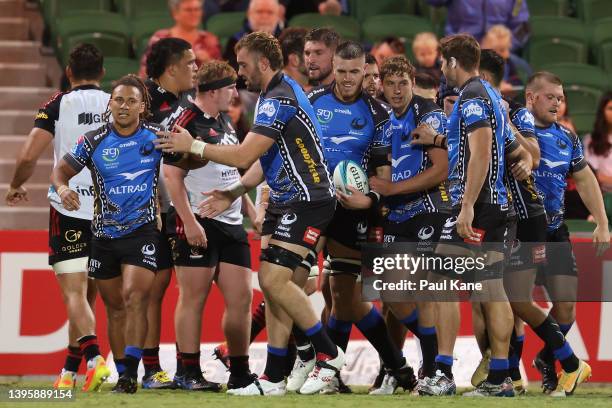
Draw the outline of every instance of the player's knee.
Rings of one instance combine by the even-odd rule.
[[[143,290],[132,288],[124,292],[124,300],[126,309],[140,309],[144,308],[146,309],[149,303],[150,295],[150,291]]]

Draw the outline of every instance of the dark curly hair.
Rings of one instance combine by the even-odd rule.
[[[104,58],[102,53],[95,45],[88,43],[82,43],[75,46],[71,51],[69,57],[68,64],[73,76],[77,80],[99,80],[103,75]]]
[[[111,100],[114,90],[119,86],[130,86],[134,87],[138,89],[142,97],[142,99],[145,105],[144,111],[141,113],[140,118],[141,120],[145,120],[152,116],[151,109],[151,98],[147,88],[144,82],[141,78],[134,74],[128,74],[113,82],[112,87],[110,92],[111,96]],[[103,116],[103,120],[107,122],[110,118],[111,114],[110,107],[110,99],[109,104]]]
[[[167,38],[161,39],[152,45],[146,60],[146,73],[149,78],[156,79],[160,77],[170,65],[177,63],[183,56],[184,52],[192,48],[191,44],[183,39],[170,37],[172,38]]]

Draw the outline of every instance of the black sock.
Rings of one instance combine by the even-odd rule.
[[[143,356],[142,358],[145,371],[145,377],[149,374],[161,371],[161,368],[159,360],[159,347],[154,348],[147,348],[143,349]]]
[[[181,354],[179,348],[178,343],[175,343],[176,353],[176,369],[175,376],[180,376],[184,375],[184,371],[183,367]]]
[[[352,322],[348,321],[338,320],[331,314],[327,323],[327,332],[329,336],[333,343],[339,347],[344,351],[346,351],[350,336],[352,326]]]
[[[66,358],[64,366],[64,370],[74,372],[78,372],[79,366],[81,361],[83,357],[83,353],[79,347],[68,346]]]
[[[125,358],[118,358],[120,359],[114,358],[114,361],[117,372],[119,377],[120,377],[125,373],[126,369],[126,363]]]
[[[315,354],[314,349],[311,344],[304,332],[295,325],[294,325],[292,329],[292,334],[295,340],[296,347],[299,358],[303,361],[308,361],[314,358]]]
[[[517,381],[521,379],[520,366],[520,361],[521,359],[524,340],[524,335],[519,336],[518,337],[514,331],[510,343],[511,346],[508,361],[509,359],[509,373],[510,377],[513,381]]]
[[[368,314],[355,324],[360,331],[376,350],[383,361],[386,368],[393,370],[401,368],[406,364],[401,352],[393,342],[390,337],[384,320],[376,308],[373,306]]]
[[[419,326],[418,330],[419,332],[419,338],[423,361],[423,375],[431,378],[435,373],[435,358],[437,354],[437,336],[435,327],[425,327]]]
[[[264,376],[269,382],[277,383],[284,380],[287,354],[287,348],[276,348],[268,345],[267,350],[267,357],[266,366],[264,372]]]
[[[80,338],[78,340],[81,350],[86,360],[88,361],[97,356],[101,354],[100,353],[96,335],[88,335]]]
[[[453,357],[445,355],[437,355],[435,358],[435,371],[440,370],[444,374],[445,374],[448,379],[453,379],[452,367],[453,365]]]
[[[314,348],[316,353],[318,354],[320,353],[332,359],[337,357],[338,353],[336,345],[330,339],[323,327],[320,321],[310,328],[309,328],[304,331],[305,334],[309,339]]]
[[[567,343],[561,330],[555,320],[549,315],[542,324],[534,329],[535,333],[545,342],[546,346],[540,353],[540,357],[549,364],[554,364],[555,358],[559,360],[565,372],[570,372],[575,371],[579,365],[579,361],[573,352],[571,346]]]
[[[420,338],[420,334],[418,328],[419,328],[418,321],[418,310],[414,309],[412,313],[406,317],[400,320],[401,323],[406,327],[407,327],[410,332],[412,332],[415,337]]]
[[[266,326],[265,313],[265,303],[266,302],[262,301],[255,310],[252,314],[251,332],[250,339],[251,344],[255,339],[261,332]]]
[[[285,376],[289,376],[293,368],[297,355],[297,349],[296,345],[295,340],[291,335],[288,342],[287,351],[287,357],[285,361]]]
[[[508,370],[509,364],[508,359],[500,359],[492,358],[489,364],[489,372],[487,378],[487,382],[497,385],[502,384],[508,376]]]
[[[183,374],[197,377],[201,376],[200,357],[201,353],[200,351],[193,353],[189,353],[181,352],[181,358],[183,370]]]
[[[142,357],[142,349],[138,347],[134,346],[126,346],[124,354],[125,354],[125,363],[126,369],[125,374],[132,378],[137,378],[137,372],[139,363]]]
[[[249,364],[249,355],[243,356],[229,356],[230,364],[230,372],[232,376],[242,377],[247,375],[250,373]]]

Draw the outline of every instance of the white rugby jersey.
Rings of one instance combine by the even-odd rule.
[[[35,119],[34,127],[46,130],[54,135],[54,165],[75,146],[77,140],[87,132],[103,126],[103,115],[108,106],[110,95],[94,85],[84,85],[76,87],[69,91],[57,93],[39,109]],[[49,189],[48,196],[51,206],[64,215],[76,218],[91,220],[93,216],[94,190],[90,172],[87,168],[84,168],[70,180],[68,187],[79,194],[80,209],[76,211],[69,211],[63,208],[61,201],[52,185]]]

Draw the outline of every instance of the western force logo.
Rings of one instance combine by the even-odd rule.
[[[446,219],[444,226],[444,228],[451,228],[455,225],[457,221],[457,217],[455,216],[454,216]]]
[[[114,162],[118,157],[120,153],[120,149],[118,148],[106,148],[102,150],[102,159],[107,162]]]
[[[139,153],[143,156],[147,156],[154,152],[154,144],[150,141],[140,146],[139,151]]]
[[[284,225],[290,225],[296,222],[297,220],[297,215],[294,213],[287,213],[286,215],[285,213],[281,219],[281,224]]]
[[[143,246],[141,250],[142,254],[146,256],[152,256],[155,254],[156,250],[155,245],[153,244],[147,244]]]
[[[419,231],[417,235],[420,240],[427,240],[432,237],[435,231],[433,227],[434,226],[425,226],[427,227],[422,227]]]
[[[562,140],[561,139],[557,139],[556,144],[557,142],[557,146],[561,149],[563,149],[567,148],[567,143],[566,143]]]
[[[332,120],[333,116],[333,112],[323,109],[317,109],[316,114],[318,121],[323,124],[329,123]]]
[[[367,124],[364,118],[354,118],[351,122],[351,127],[354,129],[359,130],[363,129],[366,125]]]
[[[356,229],[358,234],[365,234],[367,231],[367,226],[368,228],[367,222],[362,221],[357,224]]]
[[[525,109],[523,113],[520,118],[521,121],[526,124],[533,126],[535,125],[535,121],[533,116],[530,112]]]
[[[471,102],[466,105],[463,109],[464,114],[467,116],[471,116],[473,115],[478,116],[482,116],[483,114],[483,108],[479,103],[475,102]]]

